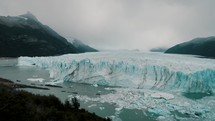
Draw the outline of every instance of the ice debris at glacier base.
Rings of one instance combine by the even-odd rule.
[[[126,51],[128,52],[101,52],[95,53],[73,54],[64,55],[60,56],[46,57],[20,57],[18,60],[18,65],[37,66],[49,70],[50,74],[50,78],[58,82],[68,81],[80,83],[86,83],[94,85],[116,86],[134,88],[148,89],[169,90],[180,90],[184,92],[204,92],[202,93],[214,92],[215,86],[215,62],[213,59],[197,58],[192,56],[178,55],[173,55],[154,53],[150,53],[132,52]]]
[[[111,88],[111,90],[115,90],[113,93],[102,95],[96,98],[92,98],[84,95],[80,95],[76,97],[81,101],[90,102],[94,102],[109,103],[115,105],[116,114],[120,113],[122,109],[137,109],[149,112],[154,114],[157,115],[157,120],[162,121],[162,120],[167,121],[167,120],[172,121],[178,120],[185,121],[203,121],[201,120],[209,121],[215,118],[215,111],[214,113],[215,105],[214,101],[215,97],[214,96],[208,97],[198,100],[192,100],[184,97],[180,95],[168,93],[166,92],[161,92],[153,90],[138,89],[120,88]],[[69,98],[73,98],[72,94]],[[159,95],[159,99],[157,96],[154,95]]]

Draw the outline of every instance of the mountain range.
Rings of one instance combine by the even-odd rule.
[[[16,16],[0,16],[0,57],[9,57],[30,56],[49,56],[60,55],[70,53],[78,53],[89,52],[94,51],[92,52],[98,51],[82,43],[81,46],[74,45],[66,40],[65,38],[60,35],[48,26],[47,25],[43,25],[34,15],[29,12],[26,12],[28,13],[22,15]]]

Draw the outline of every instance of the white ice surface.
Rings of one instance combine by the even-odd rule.
[[[26,65],[30,66],[34,65],[49,70],[50,74],[50,77],[59,82],[68,81],[80,83],[86,83],[95,85],[116,86],[134,88],[148,89],[169,90],[180,90],[186,92],[213,92],[215,87],[215,62],[213,59],[197,58],[192,56],[184,55],[173,55],[157,53],[146,53],[138,52],[129,51],[125,52],[99,52],[95,53],[73,54],[51,57],[20,57],[18,60],[18,65]]]

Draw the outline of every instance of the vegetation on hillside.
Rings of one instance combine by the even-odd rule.
[[[107,121],[111,119],[105,119],[97,116],[93,113],[89,113],[89,112],[83,109],[79,109],[80,105],[77,99],[73,98],[71,102],[67,101],[64,102],[66,103],[62,103],[59,99],[52,95],[48,96],[37,95],[24,91],[19,91],[12,88],[6,85],[0,84],[0,121]]]

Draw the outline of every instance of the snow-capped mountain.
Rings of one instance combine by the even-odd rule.
[[[38,21],[38,20],[34,15],[29,12],[28,13],[18,16],[0,16],[0,57],[8,57],[29,56],[49,56],[65,54],[70,53],[77,53],[86,52],[82,50],[81,50],[70,43],[63,37],[47,26]]]
[[[79,40],[75,38],[71,37],[67,37],[66,40],[67,38],[68,42],[72,43],[72,45],[76,47],[80,52],[97,52],[97,50],[85,44]]]
[[[209,37],[203,38],[196,38],[190,41],[179,44],[172,47],[168,49],[165,53],[169,53],[184,54],[201,55],[201,56],[212,57],[214,58],[215,56],[215,37],[213,36]]]

